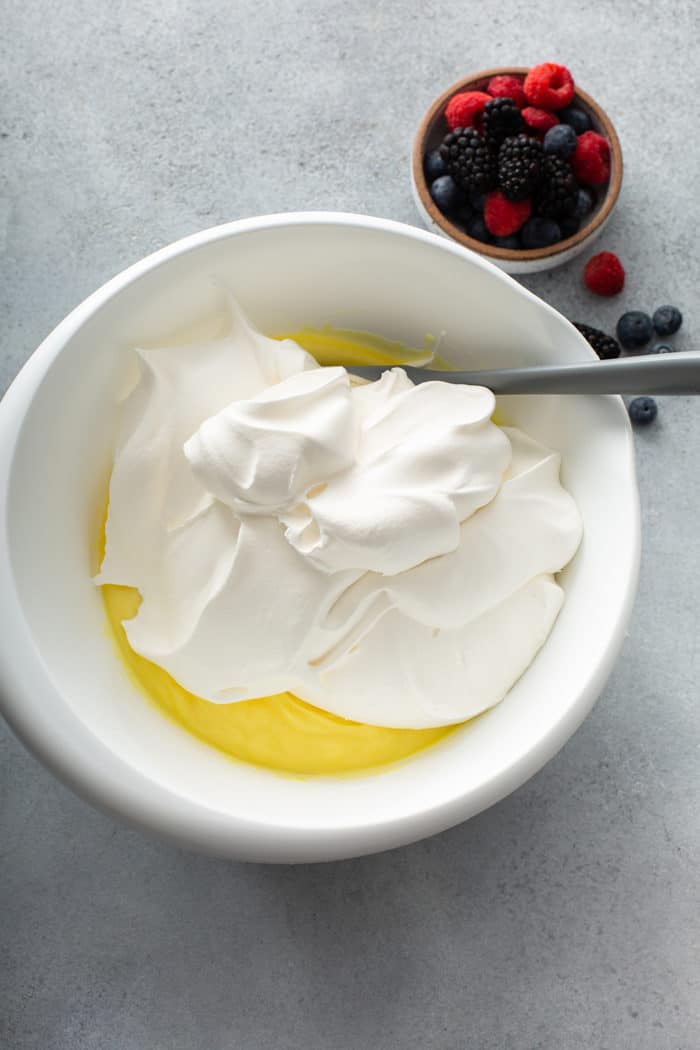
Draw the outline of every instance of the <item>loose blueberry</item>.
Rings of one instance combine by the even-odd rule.
[[[459,189],[450,175],[441,175],[430,184],[430,193],[433,200],[437,206],[442,212],[447,213],[458,204],[460,197]]]
[[[652,321],[654,329],[658,335],[665,336],[671,335],[678,331],[681,326],[683,318],[681,312],[676,307],[669,305],[665,305],[658,308],[653,314]]]
[[[469,202],[476,211],[483,211],[485,205],[487,194],[486,192],[472,190],[468,196]]]
[[[470,220],[466,223],[465,228],[468,235],[475,239],[484,243],[492,243],[493,238],[486,226],[483,216],[479,214],[474,214]]]
[[[576,134],[581,134],[591,128],[591,122],[587,113],[583,110],[574,106],[569,106],[558,111],[557,115],[562,123],[572,127]]]
[[[647,396],[642,396],[631,401],[628,407],[629,416],[632,422],[637,425],[647,425],[654,421],[658,413],[658,407],[654,398]]]
[[[511,234],[512,235],[494,237],[493,242],[494,245],[501,248],[515,250],[519,250],[521,247],[520,241],[517,235]]]
[[[522,246],[526,249],[535,249],[549,246],[561,240],[562,234],[560,226],[552,219],[536,216],[527,221],[520,232]]]
[[[560,123],[549,129],[544,136],[543,147],[545,153],[558,155],[564,158],[570,157],[575,151],[577,142],[577,138],[575,130],[567,124]]]
[[[559,222],[562,238],[567,238],[572,236],[577,233],[580,227],[580,220],[574,215],[562,218]]]
[[[595,199],[591,191],[583,187],[578,188],[576,207],[573,214],[580,220],[591,212],[595,203]]]
[[[674,348],[667,344],[658,344],[647,350],[647,353],[652,354],[665,354],[674,352]]]
[[[617,323],[616,331],[618,339],[624,348],[632,350],[641,348],[649,342],[653,333],[652,319],[645,313],[641,311],[629,311],[621,316]]]
[[[438,148],[426,153],[424,159],[424,171],[426,180],[431,183],[440,176],[447,174],[447,165]]]

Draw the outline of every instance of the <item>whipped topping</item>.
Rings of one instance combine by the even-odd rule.
[[[273,514],[284,508],[294,507],[310,490],[353,465],[356,428],[347,372],[341,368],[315,369],[290,377],[264,390],[252,399],[234,402],[204,422],[184,446],[184,451],[195,476],[209,492],[239,514]]]
[[[549,634],[564,596],[553,577],[574,555],[582,535],[578,509],[559,481],[560,456],[518,431],[493,424],[494,395],[484,388],[431,382],[415,386],[399,367],[372,384],[359,384],[341,367],[321,367],[294,342],[269,339],[254,330],[233,303],[231,332],[210,344],[136,351],[141,376],[126,400],[112,474],[105,557],[97,581],[138,587],[143,599],[137,616],[124,624],[131,647],[164,668],[189,691],[219,704],[287,691],[344,718],[385,726],[421,728],[464,720],[497,703],[525,670]]]
[[[205,422],[183,448],[194,474],[211,493],[239,514],[273,514],[284,524],[286,540],[317,567],[331,573],[346,569],[397,574],[458,547],[460,523],[495,496],[511,456],[508,438],[489,420],[496,402],[487,389],[432,382],[415,387],[402,370],[391,370],[376,383],[352,388],[345,368],[322,368],[292,376],[248,401],[235,402]]]

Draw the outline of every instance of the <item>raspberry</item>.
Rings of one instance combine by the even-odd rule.
[[[505,198],[501,192],[495,191],[487,196],[484,211],[484,218],[488,231],[496,236],[506,236],[514,233],[520,229],[530,216],[531,212],[531,204],[530,200],[512,201]]]
[[[522,109],[522,115],[526,125],[534,131],[544,134],[552,127],[559,123],[558,118],[552,113],[546,110],[531,106]]]
[[[576,176],[581,182],[594,186],[607,182],[610,176],[610,149],[607,140],[599,134],[593,131],[588,131],[578,136],[576,149],[571,159],[572,166]]]
[[[610,296],[618,294],[623,289],[625,278],[625,272],[618,257],[613,252],[603,251],[593,256],[587,263],[584,269],[583,278],[585,285],[590,291],[603,296]]]
[[[526,99],[522,83],[517,77],[510,75],[495,75],[489,82],[486,89],[489,94],[494,97],[507,97],[512,99],[521,110],[526,104]]]
[[[481,115],[487,102],[491,101],[491,96],[482,91],[472,91],[468,92],[461,92],[453,96],[446,105],[445,116],[448,126],[452,130],[458,127],[467,128],[480,123]]]
[[[528,102],[533,106],[553,110],[557,110],[569,105],[572,101],[574,96],[574,80],[566,67],[553,63],[544,63],[532,68],[527,75],[524,82],[524,91]]]

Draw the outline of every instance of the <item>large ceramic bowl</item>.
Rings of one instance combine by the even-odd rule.
[[[238,858],[277,861],[324,860],[379,851],[415,840],[463,821],[514,790],[556,753],[590,710],[616,658],[633,602],[638,571],[639,519],[632,439],[622,402],[617,397],[513,398],[501,401],[501,416],[563,452],[563,480],[578,502],[585,524],[584,544],[561,578],[567,600],[547,644],[503,702],[435,747],[382,772],[337,779],[284,777],[228,759],[161,716],[132,683],[107,632],[100,594],[92,582],[100,513],[113,452],[118,392],[129,347],[201,336],[223,316],[223,283],[231,287],[256,326],[271,333],[330,323],[420,345],[426,333],[444,333],[442,351],[456,367],[589,359],[593,351],[565,319],[477,255],[426,232],[384,220],[341,214],[310,213],[255,218],[211,229],[175,243],[122,272],[73,311],[34,353],[0,405],[0,690],[3,712],[16,733],[61,779],[94,804],[189,847]]]

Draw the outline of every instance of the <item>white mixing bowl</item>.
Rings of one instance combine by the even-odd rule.
[[[108,634],[100,593],[92,583],[98,523],[111,463],[116,417],[115,397],[129,347],[200,337],[222,317],[224,283],[232,289],[255,325],[270,333],[331,323],[422,346],[425,333],[445,333],[441,351],[456,367],[588,359],[593,351],[565,319],[483,259],[430,233],[385,220],[345,214],[307,213],[255,218],[210,229],[168,246],[115,277],[72,312],[33,354],[0,405],[0,691],[3,711],[17,735],[64,781],[89,801],[145,828],[192,848],[241,859],[288,861],[328,860],[387,849],[447,828],[479,812],[519,786],[557,752],[591,708],[616,659],[633,603],[639,560],[639,511],[631,433],[622,401],[613,397],[525,397],[500,400],[502,416],[563,453],[563,480],[583,512],[584,544],[560,578],[568,597],[552,634],[533,664],[501,704],[431,749],[382,772],[337,779],[284,777],[229,759],[165,718],[133,685]]]

